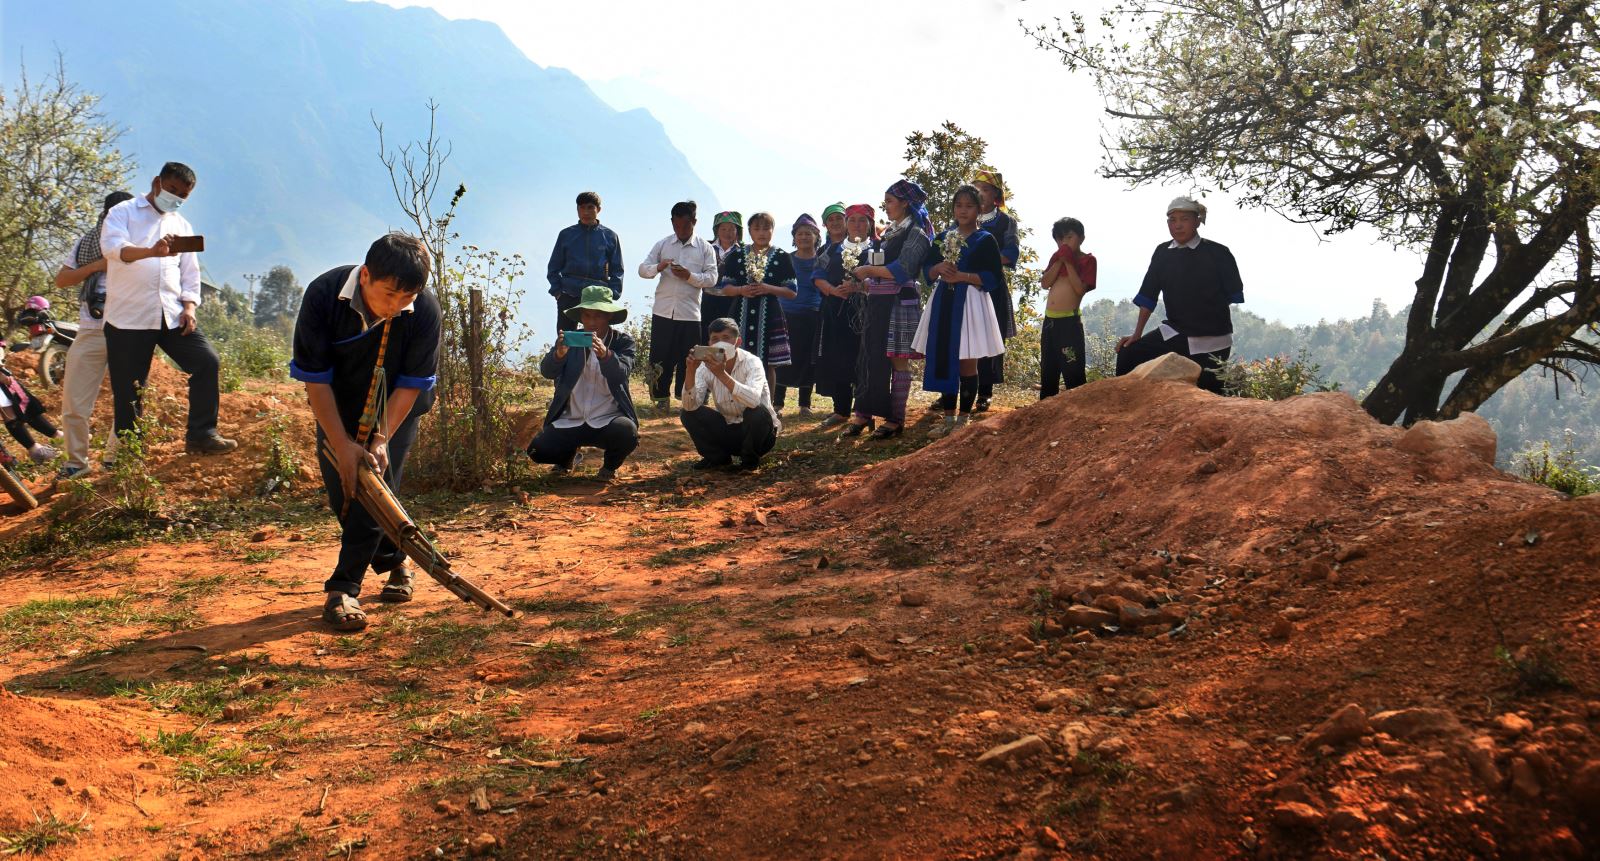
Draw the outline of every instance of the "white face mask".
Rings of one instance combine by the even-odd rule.
[[[722,351],[724,362],[734,357],[738,349],[736,345],[730,342],[718,342],[712,346]]]
[[[157,208],[164,213],[173,213],[178,211],[186,200],[171,193],[164,189],[160,189],[157,194],[154,202]]]

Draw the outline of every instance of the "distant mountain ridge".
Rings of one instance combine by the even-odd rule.
[[[460,181],[469,187],[455,225],[463,241],[528,258],[527,308],[543,334],[551,327],[542,269],[557,230],[575,220],[573,197],[584,188],[600,192],[606,205],[601,219],[620,232],[629,269],[668,228],[667,212],[673,201],[692,197],[714,213],[715,198],[647,110],[615,111],[567,70],[541,67],[523,55],[494,23],[447,20],[432,10],[339,0],[163,0],[142,5],[93,0],[0,0],[0,79],[13,83],[24,61],[31,75],[41,76],[62,51],[70,79],[103,97],[102,109],[127,130],[122,147],[135,161],[134,191],[142,191],[163,160],[183,159],[199,172],[200,183],[185,213],[208,238],[204,262],[213,280],[244,286],[241,275],[287,263],[304,282],[327,268],[354,260],[384,228],[405,226],[378,154],[372,116],[383,122],[391,145],[425,135],[429,99],[440,103],[439,132],[455,146],[440,190],[444,200]],[[625,299],[647,293],[628,278]]]

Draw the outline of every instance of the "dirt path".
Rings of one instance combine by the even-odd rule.
[[[1119,381],[993,419],[924,450],[921,432],[879,448],[793,428],[772,465],[755,475],[691,473],[689,443],[671,418],[647,418],[644,445],[618,484],[536,479],[505,493],[419,499],[414,511],[467,574],[520,609],[515,621],[483,616],[425,581],[410,605],[368,605],[374,623],[363,635],[331,636],[316,624],[321,585],[338,549],[331,522],[306,491],[274,522],[84,553],[68,565],[16,566],[0,577],[1,684],[0,768],[0,834],[31,838],[52,857],[213,857],[826,858],[1530,856],[1594,853],[1593,811],[1600,670],[1600,502],[1572,501],[1459,461],[1397,453],[1390,429],[1369,430],[1320,401],[1305,413],[1118,387]],[[1304,738],[1349,702],[1367,722],[1322,746]],[[1112,627],[1070,625],[1090,605],[1111,613]],[[1207,458],[1232,486],[1190,479]],[[1138,457],[1082,454],[1114,451],[1144,432]],[[290,400],[289,387],[246,395]]]

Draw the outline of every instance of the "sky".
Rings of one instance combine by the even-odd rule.
[[[1029,38],[1018,19],[1037,24],[1090,4],[1033,0],[816,0],[803,4],[762,0],[712,5],[636,0],[381,0],[393,6],[427,5],[448,18],[473,18],[495,22],[534,63],[571,70],[617,109],[649,109],[726,209],[771,211],[782,225],[835,201],[877,203],[904,166],[905,135],[952,121],[988,142],[989,161],[1003,172],[1013,207],[1034,231],[1030,242],[1045,260],[1052,249],[1048,225],[1069,214],[1086,224],[1086,248],[1100,260],[1099,298],[1132,298],[1155,246],[1166,239],[1165,206],[1172,197],[1205,189],[1190,178],[1136,188],[1101,177],[1104,105],[1088,76],[1070,72]],[[1246,284],[1246,310],[1291,324],[1365,316],[1377,298],[1396,310],[1409,302],[1421,262],[1416,250],[1392,248],[1367,229],[1325,237],[1270,212],[1240,209],[1226,195],[1204,193],[1210,213],[1201,234],[1233,249]]]

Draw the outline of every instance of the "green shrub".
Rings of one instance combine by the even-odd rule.
[[[529,336],[526,326],[516,320],[523,292],[513,286],[525,269],[521,255],[506,256],[465,244],[434,285],[441,312],[441,335],[433,411],[423,419],[408,471],[423,485],[466,491],[520,476],[527,467],[526,457],[507,457],[513,411],[530,406],[534,384],[527,374],[525,361],[520,369],[514,365]],[[469,356],[470,296],[474,286],[482,290],[482,330],[478,333],[483,354],[484,371],[481,391],[474,392]]]
[[[1561,450],[1553,450],[1550,441],[1545,441],[1537,448],[1524,451],[1518,457],[1518,471],[1524,478],[1573,496],[1582,496],[1600,491],[1600,468],[1588,464],[1580,458],[1577,452],[1574,433],[1569,429],[1564,432],[1564,441]]]
[[[1303,348],[1294,358],[1275,356],[1249,361],[1227,360],[1219,373],[1225,392],[1230,395],[1265,400],[1282,400],[1312,391],[1337,391],[1338,383],[1329,384],[1323,377],[1321,365],[1311,360],[1307,352]]]
[[[149,410],[137,419],[133,428],[120,433],[118,449],[108,472],[112,501],[121,513],[149,517],[163,513],[166,503],[161,482],[154,477],[150,454],[151,443],[171,435],[157,420]]]
[[[223,392],[237,391],[244,379],[284,379],[291,352],[292,320],[281,326],[257,327],[243,308],[243,300],[232,301],[237,292],[225,287],[225,293],[216,300],[202,304],[196,313],[200,329],[217,349],[220,362],[219,380]]]
[[[267,451],[265,467],[265,477],[272,487],[285,487],[291,485],[298,476],[299,460],[297,452],[285,440],[286,422],[280,413],[271,419],[267,428]]]

